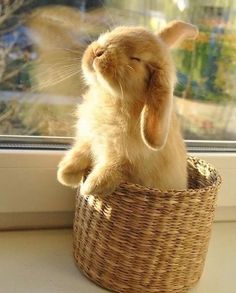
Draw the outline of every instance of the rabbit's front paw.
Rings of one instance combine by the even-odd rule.
[[[61,184],[75,188],[79,186],[81,180],[84,173],[83,170],[78,169],[80,168],[75,168],[73,164],[60,164],[57,173],[57,179]]]
[[[91,174],[90,174],[86,180],[81,186],[81,193],[84,195],[97,194],[108,195],[112,193],[114,191],[118,184],[113,180],[115,179],[108,176],[101,176],[103,175],[98,176]]]

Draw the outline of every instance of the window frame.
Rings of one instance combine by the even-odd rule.
[[[0,149],[0,230],[13,229],[21,229],[67,227],[72,225],[75,196],[76,190],[65,187],[59,184],[56,179],[56,172],[58,163],[64,154],[66,150],[38,150],[34,149],[28,150],[24,149]],[[189,154],[202,158],[216,167],[219,171],[223,179],[223,185],[220,192],[216,214],[216,221],[231,221],[236,220],[236,152],[232,153],[220,152],[190,152]]]
[[[66,150],[70,147],[74,140],[74,137],[43,136],[10,135],[0,135],[0,149],[18,149],[41,150]],[[236,152],[236,141],[216,140],[192,140],[186,139],[185,141],[187,148],[189,152],[198,152],[200,153],[205,152],[232,153]]]

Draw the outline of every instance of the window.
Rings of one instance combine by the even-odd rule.
[[[232,141],[236,140],[236,105],[235,101],[236,88],[235,84],[236,70],[236,1],[196,1],[192,0],[154,1],[145,1],[133,0],[129,1],[99,0],[30,1],[16,0],[5,0],[0,3],[0,135],[15,136],[24,136],[21,141],[32,140],[32,136],[43,141],[47,136],[54,137],[71,137],[74,133],[73,127],[75,119],[74,110],[84,90],[80,69],[80,60],[85,47],[102,32],[116,25],[143,25],[155,31],[173,19],[180,19],[199,25],[200,35],[196,42],[187,41],[174,51],[174,55],[177,68],[178,82],[175,89],[175,96],[186,140],[221,140]],[[6,140],[13,139],[9,137],[1,137]],[[60,140],[54,138],[54,143]]]
[[[236,201],[235,196],[236,157],[235,153],[236,147],[236,85],[234,81],[236,76],[236,1],[228,0],[210,0],[206,1],[182,0],[132,0],[128,1],[102,0],[2,0],[0,4],[0,164],[0,194],[1,199],[0,216],[0,228],[66,226],[71,224],[74,204],[74,191],[59,185],[56,179],[57,164],[64,152],[56,151],[40,151],[39,149],[55,150],[67,148],[74,133],[75,112],[76,104],[81,102],[81,98],[84,88],[80,70],[80,61],[85,47],[101,33],[117,25],[142,25],[156,31],[173,19],[180,19],[199,25],[200,35],[196,42],[186,42],[173,52],[177,69],[178,81],[174,93],[185,137],[190,151],[210,151],[198,155],[218,168],[224,179],[224,183],[219,203],[218,220],[235,220]],[[219,154],[211,153],[220,150],[225,153]],[[12,150],[12,148],[23,148],[23,150]],[[37,149],[30,152],[33,147]]]

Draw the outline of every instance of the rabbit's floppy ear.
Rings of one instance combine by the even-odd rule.
[[[141,113],[141,135],[146,145],[150,148],[154,150],[158,150],[162,148],[165,144],[167,139],[169,128],[171,116],[172,108],[172,101],[173,83],[167,74],[164,70],[157,67],[152,67],[152,71],[148,86],[146,98],[145,103],[143,109]]]
[[[151,64],[151,73],[147,91],[145,103],[141,115],[141,135],[146,145],[152,149],[157,150],[161,149],[165,145],[168,135],[170,124],[172,110],[173,90],[175,79],[173,69],[167,66],[161,66],[162,68],[156,64]],[[196,38],[198,34],[198,28],[182,21],[173,21],[166,26],[157,36],[170,48],[186,38]]]
[[[168,47],[171,47],[177,44],[185,39],[195,39],[198,35],[198,28],[195,26],[191,24],[181,21],[172,21],[163,29],[158,33],[158,35],[164,42]]]

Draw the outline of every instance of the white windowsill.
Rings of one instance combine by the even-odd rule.
[[[62,292],[77,293],[104,293],[108,291],[97,286],[83,276],[75,266],[72,255],[72,230],[61,229],[61,230],[22,231],[12,232],[0,232],[0,257],[1,261],[0,272],[0,276],[1,292],[7,293],[11,293],[15,292],[20,293],[58,293]],[[191,293],[235,293],[236,251],[236,223],[215,223],[207,257],[204,273],[198,285],[189,292]]]
[[[56,173],[57,165],[64,153],[63,151],[58,151],[0,150],[0,157],[0,229],[30,228],[51,227],[66,227],[71,226],[73,217],[75,190],[61,186],[56,179]],[[236,153],[200,153],[198,154],[192,154],[204,159],[215,166],[219,171],[223,178],[223,185],[220,191],[216,216],[216,221],[229,221],[236,220]]]

